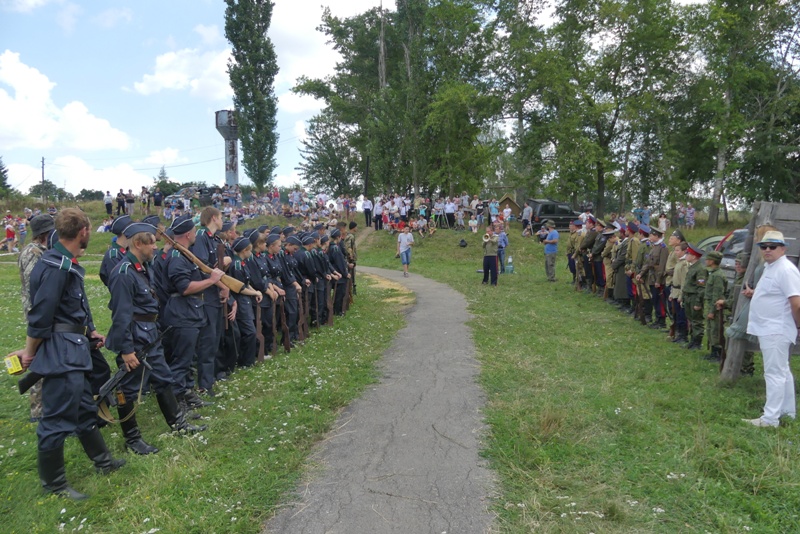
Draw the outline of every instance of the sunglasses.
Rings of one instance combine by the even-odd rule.
[[[762,250],[776,250],[780,245],[771,245],[759,244],[759,248]]]

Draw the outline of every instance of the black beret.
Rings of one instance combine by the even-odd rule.
[[[187,233],[195,228],[193,220],[191,216],[187,214],[177,218],[173,221],[170,227],[173,231],[176,236],[182,235]]]
[[[153,225],[142,222],[132,223],[126,227],[123,233],[126,238],[130,239],[135,235],[139,233],[149,233],[155,236],[156,229]]]
[[[154,215],[149,215],[144,218],[143,218],[141,222],[144,223],[149,224],[155,227],[162,223],[158,215],[152,214]]]
[[[128,215],[124,215],[115,219],[110,228],[110,231],[114,234],[118,236],[122,234],[124,230],[128,225],[132,223],[131,219]]]
[[[280,240],[280,235],[278,234],[269,234],[266,240],[267,246],[271,245],[275,242]]]
[[[349,224],[349,229],[351,230],[357,227],[358,226],[357,222],[353,221],[352,220]]]
[[[293,235],[291,236],[290,236],[286,239],[286,243],[298,246],[302,246],[302,242],[297,236]]]
[[[246,237],[239,237],[232,242],[232,247],[235,252],[241,252],[245,250],[248,246],[252,246],[250,240]]]

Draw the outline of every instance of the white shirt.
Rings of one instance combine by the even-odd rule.
[[[780,335],[794,345],[797,338],[797,328],[792,315],[791,308],[788,298],[795,296],[800,296],[800,270],[784,256],[771,263],[765,263],[763,274],[758,283],[751,301],[747,329],[747,333],[755,336]]]
[[[414,239],[411,233],[405,234],[407,233],[402,233],[398,235],[399,252],[402,253],[409,249],[411,243],[414,243]]]
[[[365,199],[362,204],[362,209],[364,210],[368,210],[366,209],[372,210],[372,203],[369,199]]]
[[[510,217],[512,210],[509,208],[505,208],[503,211],[503,213],[504,219],[508,220],[509,216]]]

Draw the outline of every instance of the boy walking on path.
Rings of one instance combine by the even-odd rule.
[[[409,276],[408,272],[411,256],[411,247],[414,243],[414,238],[409,226],[405,226],[402,231],[398,236],[397,247],[397,254],[400,258],[405,278]]]

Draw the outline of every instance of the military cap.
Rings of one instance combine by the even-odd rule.
[[[278,234],[269,234],[266,240],[267,245],[271,245],[275,242],[280,240],[280,235]]]
[[[174,238],[174,234],[175,235],[173,230],[170,226],[170,228],[167,228],[164,233],[169,237],[172,238]]]
[[[255,245],[260,238],[261,238],[261,234],[255,230],[251,230],[251,231],[248,235],[244,236],[247,237],[251,243],[251,244]]]
[[[126,238],[131,239],[135,235],[139,233],[147,233],[155,235],[156,229],[153,225],[141,222],[136,222],[138,223],[133,223],[127,226],[123,232],[123,234]]]
[[[125,228],[132,223],[131,217],[127,215],[123,215],[115,219],[110,228],[110,231],[114,234],[118,236],[122,234]]]
[[[723,253],[716,251],[711,251],[706,254],[706,258],[707,260],[711,260],[718,264],[722,261],[723,257]]]
[[[315,243],[316,240],[317,239],[310,235],[306,235],[302,240],[302,244],[305,246]]]
[[[587,221],[590,221],[594,223],[597,223],[598,219],[594,216],[593,215],[589,215],[587,218]]]
[[[639,229],[638,225],[633,222],[629,222],[627,226],[628,230],[635,234],[636,233],[640,230]]]
[[[314,230],[318,230],[317,231],[322,229],[326,227],[325,226],[323,223],[319,223],[314,226]]]
[[[556,225],[554,221],[549,219],[545,221],[544,225],[547,227],[551,228],[555,228]]]
[[[605,222],[601,219],[597,218],[595,220],[596,224],[603,227],[604,228],[607,226]]]
[[[247,229],[243,231],[243,236],[249,238],[253,233],[257,233],[256,230],[251,228],[252,229]]]
[[[737,254],[734,261],[740,263],[740,265],[746,265],[748,261],[748,254],[744,252],[741,252]]]
[[[351,221],[349,224],[348,228],[351,230],[357,227],[358,225],[356,221]]]
[[[251,245],[250,239],[246,237],[239,237],[233,241],[232,246],[234,252],[240,252],[244,251],[247,247]]]
[[[574,226],[581,227],[583,226],[583,221],[579,219],[577,219],[573,221],[570,223]]]
[[[639,228],[640,233],[644,234],[645,235],[649,235],[651,231],[651,228],[648,226],[644,224],[641,224]]]
[[[286,243],[298,246],[302,246],[302,241],[296,236],[295,235],[291,235],[286,239]]]
[[[290,226],[286,226],[288,227],[283,228],[281,233],[285,236],[289,236],[290,235],[294,232],[294,228]]]
[[[689,253],[699,258],[703,256],[703,252],[702,249],[698,248],[696,244],[693,244],[689,243],[687,249],[687,253]]]
[[[269,230],[269,226],[265,224],[260,226],[257,229],[259,233],[265,233]]]
[[[161,222],[160,218],[158,215],[152,214],[154,215],[149,215],[144,218],[143,218],[141,222],[147,224],[157,227]]]
[[[659,236],[663,236],[664,232],[663,232],[659,229],[656,227],[651,227],[650,232],[650,233],[655,234],[656,234]]]
[[[612,235],[616,233],[617,231],[618,230],[614,227],[610,227],[603,230],[602,235]]]
[[[330,233],[330,237],[332,238],[336,238],[340,237],[341,233],[339,229],[337,228],[338,229],[333,229]]]
[[[686,241],[686,240],[682,232],[678,229],[677,229],[673,231],[671,235],[675,237],[679,238],[680,241]]]
[[[323,244],[329,241],[329,237],[327,234],[320,237],[320,244]]]
[[[32,218],[30,222],[31,233],[35,237],[54,230],[54,219],[48,214],[41,214]]]
[[[221,232],[227,232],[231,230],[234,226],[236,222],[228,220],[224,222],[221,229]]]
[[[183,216],[176,218],[172,223],[170,227],[173,231],[176,236],[182,235],[187,233],[193,230],[195,226],[193,220],[190,215],[183,215]]]

